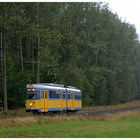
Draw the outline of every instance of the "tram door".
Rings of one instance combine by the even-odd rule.
[[[46,90],[42,90],[41,93],[41,112],[47,112],[48,110],[48,91]]]
[[[75,101],[74,96],[74,92],[72,92],[72,107],[73,111],[75,107]]]
[[[62,105],[63,107],[62,102],[62,95],[63,91],[60,90],[59,93],[60,93],[59,97],[60,95],[60,111],[62,111]]]

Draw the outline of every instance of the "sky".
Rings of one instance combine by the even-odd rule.
[[[113,13],[117,13],[118,16],[124,21],[124,20],[129,23],[132,24],[134,24],[136,28],[136,31],[139,37],[139,41],[140,39],[140,1],[138,0],[105,0],[105,2],[109,3],[109,7],[112,11]]]

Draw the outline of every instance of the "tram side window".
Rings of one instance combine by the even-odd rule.
[[[78,98],[76,94],[75,97],[76,100]]]
[[[48,92],[45,92],[45,97],[47,100],[48,96]]]
[[[62,94],[62,95],[63,100],[64,99],[66,98],[65,93]]]
[[[79,99],[80,101],[81,97],[80,95],[79,95],[75,95],[75,99]]]
[[[45,91],[41,91],[41,99],[45,98],[44,97],[44,94],[43,96],[44,92]]]
[[[59,96],[59,92],[58,90],[55,94],[55,98],[59,99],[60,97]]]
[[[72,94],[72,99],[74,99],[74,91]]]
[[[66,99],[66,92],[64,91],[62,91],[62,98],[65,99]]]
[[[54,90],[50,90],[49,93],[49,98],[53,98],[58,99],[60,98],[59,92]]]
[[[37,99],[40,99],[40,92],[35,93],[37,94]]]
[[[63,91],[62,90],[59,91],[60,95],[60,99],[64,97],[62,97]]]
[[[71,99],[70,94],[69,92],[68,97],[68,99]]]
[[[49,94],[49,98],[55,98],[55,92],[57,91],[51,91],[50,89]]]

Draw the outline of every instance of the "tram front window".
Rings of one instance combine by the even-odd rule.
[[[26,95],[27,99],[35,99],[37,95],[36,96],[36,92],[27,92],[27,97]]]

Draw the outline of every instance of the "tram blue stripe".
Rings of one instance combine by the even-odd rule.
[[[48,108],[48,111],[60,111],[60,108]]]

